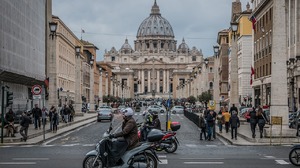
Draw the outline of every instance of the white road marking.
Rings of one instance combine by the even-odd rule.
[[[186,144],[187,148],[188,147],[194,148],[198,146],[199,145],[191,144]]]
[[[274,160],[278,163],[276,164],[286,165],[291,163],[289,163],[283,160]]]
[[[166,159],[160,159],[160,162],[157,163],[161,164],[168,164],[168,160]]]
[[[168,156],[164,155],[158,155],[158,158],[166,158]]]
[[[85,145],[81,145],[84,146],[95,146],[95,144],[83,144]]]
[[[224,162],[184,162],[184,164],[224,164]]]
[[[276,157],[272,156],[264,156],[265,158],[270,159],[274,159]]]
[[[223,160],[226,158],[181,158],[179,159],[186,160]]]
[[[12,160],[24,160],[22,161],[27,160],[40,160],[38,161],[45,160],[49,160],[49,158],[12,158]]]
[[[217,147],[217,145],[205,145],[208,147]]]
[[[36,164],[36,162],[0,162],[0,165],[31,165]]]

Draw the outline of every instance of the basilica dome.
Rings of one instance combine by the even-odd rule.
[[[161,16],[159,7],[155,1],[153,6],[152,7],[150,16],[143,21],[139,27],[138,31],[137,32],[137,37],[156,36],[174,37],[174,35],[172,27],[168,21],[164,18]]]

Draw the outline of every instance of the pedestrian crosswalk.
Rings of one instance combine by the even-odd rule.
[[[174,116],[184,116],[184,114],[171,114],[172,116],[176,115]],[[136,113],[133,115],[138,116],[142,116],[144,114],[140,113]],[[165,113],[161,113],[158,115],[164,116],[167,114]]]

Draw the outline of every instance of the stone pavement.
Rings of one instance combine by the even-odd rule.
[[[73,122],[66,123],[60,122],[58,126],[58,129],[56,133],[52,133],[50,130],[50,125],[49,121],[45,126],[45,135],[43,128],[36,130],[35,131],[34,126],[32,123],[29,127],[28,134],[28,140],[25,142],[21,142],[21,136],[19,132],[14,135],[17,137],[4,137],[4,143],[0,144],[0,148],[1,146],[22,145],[31,145],[43,143],[45,138],[45,140],[50,139],[63,134],[69,131],[74,130],[78,128],[96,121],[97,113],[86,113],[82,116],[75,116]],[[250,124],[242,120],[240,127],[238,129],[238,135],[237,140],[231,138],[231,132],[225,133],[225,128],[223,125],[223,130],[220,134],[216,126],[216,132],[218,136],[225,140],[229,143],[233,145],[291,145],[295,144],[300,143],[300,137],[296,137],[272,138],[272,139],[265,137],[259,139],[259,131],[257,126],[256,133],[256,138],[252,138],[252,134],[250,128]],[[269,125],[266,125],[265,131],[269,129]]]
[[[252,138],[252,133],[250,127],[250,123],[246,122],[247,121],[242,121],[240,126],[238,129],[238,135],[237,140],[233,139],[231,139],[231,129],[227,134],[224,128],[225,128],[223,125],[223,128],[222,133],[219,133],[218,127],[216,127],[216,131],[217,135],[229,142],[230,144],[235,145],[291,145],[295,144],[300,143],[300,137],[295,137],[297,136],[291,137],[286,137],[278,138],[280,137],[272,138],[266,137],[260,138],[259,136],[260,134],[257,125],[256,132],[256,138]],[[270,127],[270,125],[266,125],[265,127],[265,131],[269,131]],[[274,129],[273,127],[272,130]]]
[[[75,116],[73,122],[66,123],[60,122],[58,126],[58,129],[56,133],[52,133],[52,131],[50,131],[50,123],[48,120],[45,126],[45,132],[42,125],[40,129],[35,129],[33,124],[30,125],[28,131],[28,138],[26,142],[21,141],[22,136],[21,136],[19,132],[15,133],[15,137],[4,137],[3,142],[4,143],[0,143],[0,148],[1,146],[14,145],[32,145],[41,143],[45,140],[50,139],[63,134],[66,132],[73,130],[96,121],[97,117],[96,118],[97,114],[92,112],[90,113],[84,113],[84,115]],[[4,135],[5,133],[5,128],[4,130]],[[17,128],[20,129],[20,126]],[[18,125],[20,124],[16,124],[14,125]]]

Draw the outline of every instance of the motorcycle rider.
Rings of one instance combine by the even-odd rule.
[[[146,141],[147,139],[147,135],[150,130],[150,126],[152,126],[153,122],[153,117],[152,113],[154,112],[150,111],[147,111],[147,113],[145,115],[145,119],[143,125],[143,127],[141,129],[141,139],[142,141]]]
[[[161,130],[161,123],[158,116],[158,112],[154,111],[152,114],[153,118],[151,119],[153,119],[152,124],[152,126],[149,126],[152,128]]]
[[[124,120],[122,124],[122,131],[115,134],[111,134],[110,137],[111,138],[113,138],[124,137],[125,141],[125,144],[126,142],[128,146],[127,149],[128,150],[134,147],[139,142],[138,137],[138,130],[136,122],[132,116],[133,116],[133,110],[130,108],[126,108],[123,113],[123,118]]]

